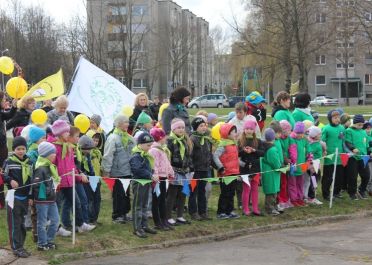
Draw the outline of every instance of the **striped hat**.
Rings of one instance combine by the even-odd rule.
[[[52,144],[48,142],[43,142],[38,145],[38,152],[41,157],[47,157],[52,154],[55,154],[56,152],[56,147]]]

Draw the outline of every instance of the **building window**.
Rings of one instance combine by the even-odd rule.
[[[132,33],[137,34],[145,33],[147,29],[147,28],[146,24],[132,24],[131,29],[132,27]]]
[[[372,85],[372,74],[366,74],[365,77],[365,84],[368,85]]]
[[[110,9],[111,15],[117,16],[122,15],[126,15],[127,13],[127,8],[124,6],[111,6]]]
[[[326,63],[326,59],[325,55],[316,55],[316,56],[315,64],[318,65],[325,65]]]
[[[148,14],[148,12],[147,5],[133,5],[132,8],[132,15],[135,16],[144,16]]]
[[[319,23],[325,23],[326,21],[326,15],[323,13],[317,13],[316,16],[316,22]]]
[[[343,69],[347,68],[347,64],[348,65],[348,69],[352,69],[356,66],[355,65],[354,63],[345,64],[347,63],[337,63],[336,66],[337,69]]]
[[[325,85],[326,83],[325,75],[317,75],[316,78],[316,85]]]
[[[144,67],[144,60],[142,59],[137,59],[134,64],[134,70],[142,70],[146,69]]]
[[[372,13],[371,12],[367,12],[366,14],[365,12],[365,20],[368,22],[372,21]]]
[[[368,65],[372,65],[372,54],[365,54],[365,63]]]
[[[133,87],[136,88],[147,88],[148,84],[147,83],[147,79],[133,79]]]

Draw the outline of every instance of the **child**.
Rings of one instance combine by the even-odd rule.
[[[115,182],[112,193],[113,203],[112,219],[114,223],[122,224],[129,220],[127,216],[130,210],[130,189],[124,191],[122,183],[119,179],[121,178],[132,179],[132,174],[129,163],[131,156],[131,152],[135,145],[135,140],[128,134],[129,118],[123,115],[119,115],[114,119],[115,128],[112,134],[106,140],[104,155],[102,161],[102,177],[118,178]]]
[[[305,206],[303,189],[304,189],[304,174],[307,172],[303,172],[301,166],[306,162],[308,151],[308,140],[304,137],[305,131],[305,126],[303,122],[296,122],[293,131],[290,136],[292,139],[293,143],[290,144],[289,150],[289,154],[293,169],[288,179],[288,190],[291,202],[294,206]]]
[[[242,201],[243,215],[250,216],[249,203],[249,198],[251,198],[253,211],[253,215],[257,216],[261,216],[258,206],[258,191],[259,181],[255,177],[255,173],[260,172],[260,159],[264,154],[264,147],[262,141],[258,139],[255,133],[256,122],[251,120],[247,120],[244,125],[244,130],[239,140],[239,155],[240,159],[243,163],[243,166],[240,167],[240,174],[253,174],[249,176],[250,185],[243,183]]]
[[[151,179],[155,181],[159,180],[157,177],[152,175],[152,171],[154,164],[154,159],[148,152],[150,149],[154,140],[147,132],[143,132],[143,133],[139,135],[137,142],[137,146],[133,148],[133,155],[129,162],[131,170],[133,174],[133,179]],[[154,234],[158,233],[148,226],[147,217],[147,209],[149,192],[150,188],[150,184],[145,184],[143,185],[135,181],[132,182],[133,194],[133,209],[132,213],[133,217],[133,221],[134,235],[135,235],[141,238],[145,238],[147,237],[146,233]]]
[[[54,242],[59,223],[59,215],[56,202],[55,183],[60,183],[60,178],[58,175],[56,166],[53,163],[56,157],[56,149],[54,145],[47,142],[43,142],[38,147],[39,156],[36,162],[33,181],[32,192],[37,213],[37,229],[38,237],[37,248],[39,251],[43,251],[51,249],[56,249],[56,246]],[[48,220],[49,220],[49,224],[47,225]]]
[[[279,123],[282,130],[280,141],[282,150],[283,152],[283,161],[284,165],[289,165],[290,163],[289,152],[288,152],[290,144],[292,143],[292,138],[290,137],[289,136],[291,132],[291,127],[290,123],[286,120],[281,120]],[[280,173],[280,192],[279,192],[277,197],[280,208],[284,208],[284,209],[293,207],[292,203],[290,201],[288,193],[288,172],[284,173]]]
[[[220,129],[221,139],[218,147],[213,155],[214,163],[218,169],[218,173],[223,177],[230,176],[234,176],[239,174],[239,167],[238,148],[236,144],[237,135],[237,131],[236,127],[232,124],[227,123],[222,125]],[[220,194],[218,204],[217,217],[218,219],[239,218],[239,215],[233,212],[234,197],[236,186],[236,180],[234,180],[228,185],[224,183],[221,178],[220,185],[221,192]]]
[[[217,124],[218,122],[218,116],[214,113],[208,113],[207,121],[208,123],[208,127],[211,128]]]
[[[234,125],[235,127],[236,125],[238,137],[241,135],[244,129],[244,123],[248,120],[252,120],[256,121],[256,119],[254,116],[250,115],[246,115],[247,109],[243,102],[237,102],[235,106],[235,117],[230,120],[229,123]],[[261,134],[259,126],[257,125],[255,129],[255,132],[258,138],[261,138]]]
[[[320,177],[320,167],[317,172],[312,165],[308,170],[307,174],[310,178],[305,179],[304,188],[304,197],[307,202],[308,203],[316,205],[322,205],[323,203],[316,198],[316,188],[314,185],[312,178],[317,182],[319,181]],[[320,141],[321,137],[321,129],[315,126],[309,127],[308,139],[309,143],[309,147],[308,151],[312,156],[313,161],[321,159],[323,155],[323,149],[322,145]],[[313,166],[313,162],[311,163]]]
[[[171,153],[171,164],[175,173],[175,180],[171,181],[168,189],[167,200],[167,206],[166,213],[168,221],[170,225],[185,224],[190,224],[190,222],[183,217],[185,201],[185,194],[182,192],[184,183],[186,179],[186,174],[189,173],[190,167],[192,167],[191,155],[191,151],[192,145],[190,140],[186,134],[185,128],[185,124],[183,120],[176,118],[171,121],[171,131],[170,135],[167,140],[167,146]],[[175,221],[172,217],[172,211],[175,205],[177,206],[177,218]]]
[[[99,176],[99,172],[96,173],[93,163],[93,157],[92,153],[95,146],[94,140],[84,134],[79,140],[79,146],[82,152],[82,165],[81,169],[83,173],[89,176]],[[88,220],[90,224],[97,224],[97,220],[100,212],[101,196],[100,189],[101,183],[98,181],[95,192],[89,183],[84,184],[83,187],[87,198],[88,204]],[[95,150],[99,152],[98,148]]]
[[[351,122],[352,118],[347,113],[343,113],[340,117],[340,123],[343,127],[344,125],[345,130],[351,126]]]
[[[365,121],[363,115],[358,114],[353,117],[353,125],[346,129],[345,134],[345,143],[354,155],[349,158],[347,167],[348,185],[348,194],[352,200],[358,200],[357,191],[360,198],[367,199],[366,189],[370,178],[370,174],[369,167],[365,166],[362,157],[363,156],[367,155],[367,151],[369,147],[369,144],[367,140],[368,137],[366,132],[362,129]],[[357,190],[357,181],[358,173],[361,178],[361,182],[359,187]]]
[[[16,189],[14,195],[14,206],[12,209],[8,204],[7,209],[9,236],[10,243],[13,253],[16,257],[26,258],[30,256],[31,254],[23,248],[26,236],[26,230],[24,224],[25,219],[24,217],[27,213],[28,205],[32,203],[30,193],[30,186],[32,174],[32,165],[26,155],[26,148],[27,144],[25,139],[22,137],[15,137],[13,140],[12,149],[14,153],[4,162],[4,182],[8,185],[8,189]]]
[[[255,117],[257,121],[259,127],[262,133],[265,123],[266,117],[266,111],[265,106],[266,100],[262,97],[260,93],[256,91],[252,91],[245,99],[245,103],[247,108],[247,115],[251,115]]]
[[[67,228],[71,227],[70,213],[72,208],[72,201],[73,193],[72,195],[73,187],[72,189],[73,182],[72,175],[72,171],[75,170],[75,179],[76,183],[81,182],[87,183],[88,179],[84,176],[79,176],[75,165],[73,148],[69,142],[70,130],[70,125],[66,121],[62,120],[58,120],[53,123],[52,128],[51,127],[53,133],[58,139],[53,143],[56,148],[56,159],[54,163],[57,167],[58,175],[61,176],[60,191],[63,195],[64,201],[62,209],[62,213],[61,220],[64,227]],[[82,211],[80,201],[78,196],[76,196],[76,203],[75,205],[76,209],[75,214],[76,212],[75,221],[77,226],[80,233],[90,231],[96,227],[88,224],[84,223],[82,215]]]
[[[264,156],[261,160],[261,172],[267,172],[262,174],[262,183],[263,191],[265,195],[265,209],[268,214],[273,216],[281,214],[276,208],[276,196],[280,189],[280,173],[274,170],[279,169],[282,165],[280,160],[278,156],[278,152],[277,148],[274,143],[276,136],[274,130],[268,127],[264,132],[265,144],[265,152]]]
[[[94,137],[92,136],[98,134],[99,139],[97,147],[102,154],[104,151],[104,147],[106,139],[104,130],[100,127],[100,126],[102,119],[99,115],[95,114],[93,114],[90,119],[90,128],[87,132],[86,135],[92,138]]]
[[[329,124],[324,127],[322,131],[322,141],[326,143],[327,148],[326,150],[328,155],[334,154],[337,147],[339,154],[344,152],[343,144],[344,142],[344,135],[345,129],[340,123],[340,116],[339,112],[335,110],[332,110],[328,112],[327,116]],[[334,186],[334,190],[333,194],[336,198],[341,196],[340,194],[344,179],[344,168],[342,165],[341,160],[338,155],[338,157],[333,157],[333,159],[325,158],[324,161],[323,173],[322,182],[322,195],[325,200],[329,200],[330,193],[330,189],[332,184],[334,167],[334,159],[337,159],[336,176]]]
[[[171,155],[169,150],[166,144],[167,138],[165,133],[163,129],[157,128],[152,128],[150,131],[151,136],[153,137],[155,142],[153,143],[149,152],[154,158],[154,169],[153,176],[158,177],[159,179],[159,184],[160,193],[159,198],[154,190],[152,193],[152,214],[155,226],[155,229],[162,230],[166,231],[172,229],[167,220],[166,211],[166,179],[174,179],[174,172],[169,160]]]
[[[146,112],[142,111],[138,118],[136,122],[136,125],[133,131],[133,137],[136,139],[139,135],[141,132],[145,132],[149,133],[150,130],[153,126],[153,121],[152,119]]]
[[[196,117],[192,120],[191,125],[193,129],[193,132],[191,136],[191,140],[193,144],[193,148],[191,156],[194,172],[193,179],[196,179],[196,186],[193,192],[190,193],[189,201],[188,206],[189,214],[193,220],[211,220],[208,216],[207,212],[206,193],[206,182],[201,179],[208,178],[211,164],[212,154],[212,144],[207,135],[208,129],[206,120],[201,117]]]

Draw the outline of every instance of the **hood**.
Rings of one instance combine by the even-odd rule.
[[[331,110],[327,113],[327,118],[329,122],[329,123],[331,126],[335,126],[336,125],[332,123],[332,114],[335,112],[337,112],[339,116],[340,115],[339,112],[335,109]]]
[[[226,139],[228,139],[228,136],[232,129],[235,128],[236,130],[236,126],[232,124],[228,123],[226,123],[222,125],[221,124],[220,131],[221,138]]]
[[[277,111],[282,110],[288,110],[286,109],[280,105],[277,106],[275,106],[273,107],[271,116],[274,117]]]

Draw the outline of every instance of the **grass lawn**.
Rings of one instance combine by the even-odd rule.
[[[287,210],[285,214],[275,217],[266,216],[264,217],[244,217],[234,220],[216,220],[217,202],[220,188],[216,185],[213,186],[213,192],[209,202],[209,215],[215,219],[208,222],[194,222],[190,225],[178,226],[175,231],[163,232],[145,239],[139,239],[132,234],[133,230],[131,224],[113,224],[111,220],[112,203],[111,198],[111,194],[104,183],[101,190],[102,192],[102,199],[101,210],[99,221],[104,224],[99,226],[93,232],[85,234],[77,234],[77,241],[74,248],[71,243],[71,238],[62,238],[58,237],[56,241],[58,249],[54,251],[39,253],[36,249],[36,245],[32,242],[31,233],[28,231],[26,242],[26,248],[32,251],[34,255],[39,255],[51,261],[51,263],[59,263],[64,261],[53,257],[57,254],[65,253],[84,252],[129,248],[143,245],[154,244],[170,240],[174,240],[226,232],[242,228],[253,227],[276,223],[280,223],[295,220],[305,219],[318,216],[324,216],[354,213],[370,209],[371,199],[365,200],[353,201],[349,200],[347,194],[344,194],[344,198],[336,200],[332,209],[329,209],[328,205],[318,206],[312,206]],[[7,227],[6,222],[6,211],[0,210],[0,247],[4,247],[9,248]],[[369,112],[372,108],[366,107],[352,107],[344,109],[351,114],[364,113]],[[233,109],[207,109],[207,111],[214,112],[219,115],[225,115]],[[263,209],[264,196],[261,190],[260,195],[260,208]],[[330,108],[319,108],[320,113],[325,113]],[[195,114],[197,110],[191,109],[190,114]],[[321,121],[326,122],[326,120],[323,116]],[[189,218],[188,213],[184,216]],[[319,194],[320,186],[317,190]],[[266,121],[269,122],[270,118]]]

